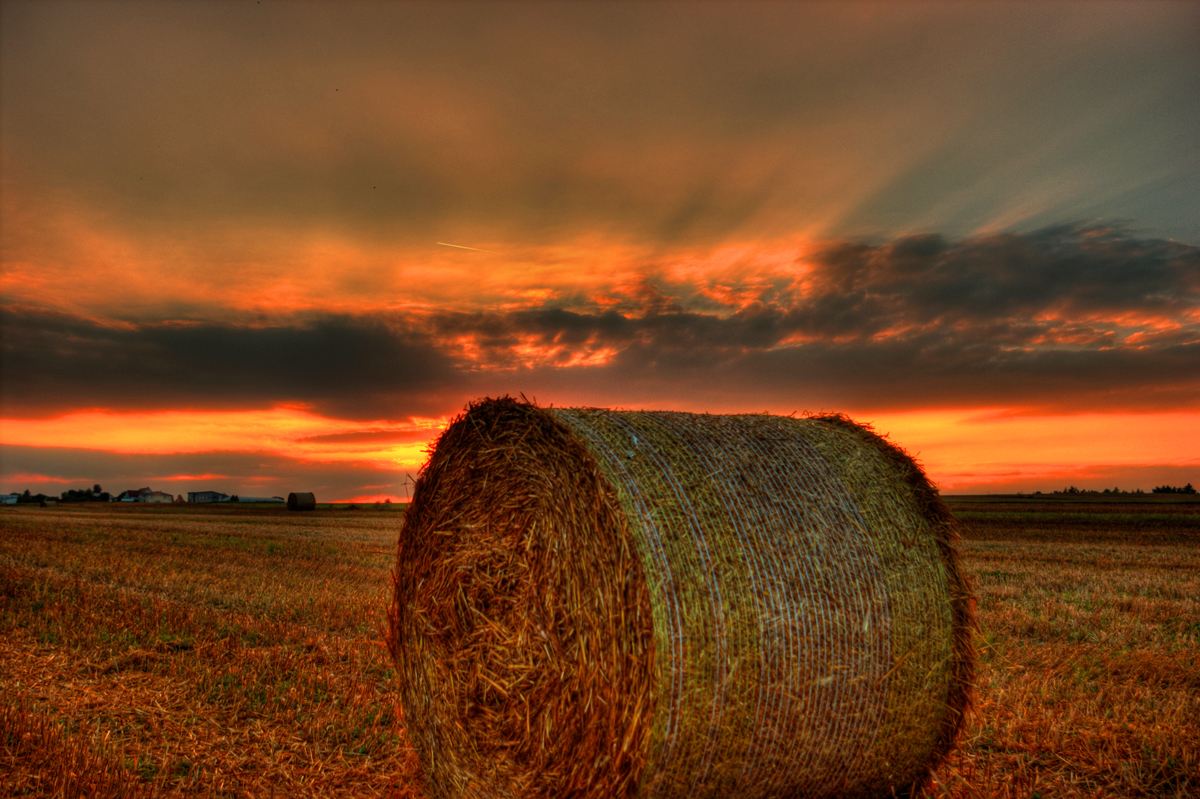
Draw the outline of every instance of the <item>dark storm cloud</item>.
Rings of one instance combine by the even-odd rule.
[[[881,331],[936,328],[949,329],[964,325],[965,336],[998,343],[1032,344],[1038,336],[1054,336],[1058,324],[1084,325],[1093,318],[1110,327],[1116,319],[1127,318],[1131,327],[1153,327],[1155,320],[1183,321],[1200,306],[1200,248],[1171,241],[1139,238],[1120,229],[1073,226],[1059,226],[1022,235],[995,235],[952,244],[935,235],[906,237],[880,247],[844,243],[816,256],[810,296],[788,310],[782,324],[796,331],[828,335],[871,335]]]
[[[809,223],[828,233],[881,233],[925,227],[965,234],[1003,218],[1133,218],[1186,238],[1200,235],[1194,216],[1200,161],[1191,144],[1200,133],[1195,6],[1184,3],[1121,5],[586,3],[7,3],[3,7],[3,156],[10,189],[51,204],[66,198],[130,230],[210,229],[228,225],[336,228],[360,239],[431,241],[464,227],[510,241],[601,230],[660,242],[775,233]]]
[[[457,336],[473,330],[482,347],[500,366],[521,363],[517,345],[535,342],[566,363],[579,347],[617,351],[605,369],[580,370],[576,382],[614,403],[655,401],[722,403],[737,397],[774,406],[789,402],[870,408],[1015,406],[1052,411],[1196,408],[1200,402],[1200,248],[1105,228],[1060,226],[1023,235],[1008,234],[957,242],[930,235],[904,238],[883,245],[841,244],[820,253],[798,283],[788,290],[768,289],[769,301],[753,301],[723,314],[695,311],[653,295],[635,311],[587,313],[553,310],[446,316],[439,323]],[[544,369],[522,376],[529,385],[561,386],[568,381]]]
[[[825,408],[843,407],[901,409],[949,407],[1006,407],[1041,413],[1197,410],[1200,406],[1200,343],[1145,351],[1130,349],[1102,351],[1054,350],[1030,353],[987,344],[959,343],[932,336],[900,342],[871,343],[858,346],[819,345],[756,353],[722,366],[712,377],[727,384],[742,384],[758,375],[761,399],[775,405],[789,401],[810,410],[815,400]]]
[[[794,286],[766,286],[757,301],[722,308],[724,315],[688,309],[690,298],[669,298],[652,286],[620,312],[575,313],[559,309],[444,315],[437,326],[442,333],[475,332],[483,342],[501,349],[529,333],[550,342],[575,343],[591,340],[621,344],[650,340],[672,349],[752,349],[772,347],[789,336],[802,335],[827,340],[864,340],[881,334],[901,340],[929,333],[964,346],[976,343],[1023,346],[1046,343],[1101,342],[1117,324],[1155,336],[1165,323],[1178,344],[1196,340],[1196,313],[1200,306],[1200,248],[1172,241],[1142,238],[1126,230],[1089,226],[1060,226],[1024,234],[1005,234],[951,242],[938,235],[909,236],[882,245],[843,243],[830,246],[798,269]]]
[[[459,383],[447,358],[439,353],[424,334],[394,325],[390,319],[329,316],[288,326],[254,327],[207,324],[166,323],[136,326],[104,325],[59,314],[3,307],[0,311],[0,326],[4,330],[2,395],[6,414],[37,418],[90,408],[145,410],[168,408],[205,409],[266,408],[285,402],[309,405],[319,412],[343,418],[376,418],[383,409],[391,409],[390,418],[430,412],[440,406],[443,394]]]
[[[285,496],[292,491],[313,491],[321,502],[363,495],[392,494],[403,497],[406,472],[382,469],[369,464],[343,461],[325,462],[295,459],[269,452],[225,451],[160,454],[127,454],[79,448],[0,445],[0,479],[5,491],[24,491],[57,495],[68,489],[90,488],[97,483],[112,494],[146,486],[178,495],[193,491],[213,490],[244,496]]]
[[[539,368],[492,374],[475,381],[486,394],[522,392],[552,402],[624,407],[661,406],[750,411],[852,410],[873,412],[966,407],[1011,408],[1030,413],[1126,412],[1200,410],[1200,345],[1195,343],[1147,350],[1129,348],[1110,351],[1067,350],[1027,353],[984,344],[923,337],[900,341],[819,342],[768,350],[674,348],[668,340],[630,346],[604,367],[565,369]]]
[[[937,236],[910,237],[879,245],[833,245],[797,271],[793,285],[764,288],[760,298],[714,310],[711,297],[696,311],[687,296],[672,297],[651,286],[639,288],[618,312],[595,306],[401,317],[330,317],[267,328],[167,324],[107,328],[80,319],[7,309],[4,324],[4,398],[8,415],[44,415],[80,408],[242,407],[302,403],[341,418],[377,419],[454,412],[472,395],[538,391],[595,404],[695,403],[708,407],[847,407],[875,410],[945,407],[1014,407],[1049,411],[1196,409],[1200,403],[1200,248],[1110,229],[1078,226],[952,242]],[[387,438],[395,431],[371,430],[350,434],[366,441]],[[594,353],[605,353],[593,366],[580,366]]]

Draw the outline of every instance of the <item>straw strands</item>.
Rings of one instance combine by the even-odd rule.
[[[432,795],[443,797],[791,797],[903,795],[922,782],[953,745],[967,708],[974,664],[970,591],[957,559],[955,522],[917,465],[898,448],[843,417],[728,416],[542,408],[507,398],[476,403],[444,431],[421,475],[400,535],[389,635],[409,729]]]

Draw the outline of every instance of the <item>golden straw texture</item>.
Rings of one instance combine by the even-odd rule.
[[[443,797],[794,797],[903,795],[921,782],[952,745],[967,705],[973,668],[969,590],[957,562],[953,519],[917,467],[902,451],[843,417],[800,419],[762,415],[722,416],[587,409],[544,409],[506,398],[475,403],[443,433],[423,471],[401,532],[389,642],[401,676],[401,696],[431,794]]]

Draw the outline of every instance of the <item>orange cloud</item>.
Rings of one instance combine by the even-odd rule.
[[[61,198],[49,198],[7,180],[1,202],[7,230],[0,287],[8,300],[96,319],[169,318],[246,321],[314,312],[362,314],[397,310],[416,316],[434,311],[514,310],[542,307],[551,300],[566,305],[622,293],[649,280],[679,287],[688,295],[705,295],[725,305],[741,306],[769,287],[792,283],[803,269],[796,262],[813,244],[796,237],[706,245],[652,246],[621,235],[575,232],[553,241],[523,242],[512,238],[475,241],[484,251],[457,250],[409,237],[388,240],[353,236],[333,228],[224,224],[180,229],[132,230],[119,227],[101,213]]]
[[[81,478],[64,478],[59,476],[55,476],[33,473],[23,472],[10,475],[6,475],[6,477],[12,485],[24,484],[39,485],[45,483],[65,484],[72,483],[81,483]]]
[[[398,496],[394,494],[371,494],[355,496],[347,499],[331,500],[337,502],[369,504],[378,503],[384,503],[405,504],[409,502],[410,498]]]
[[[1012,409],[850,414],[860,422],[867,422],[917,457],[943,492],[952,493],[1011,490],[1052,490],[1070,483],[1086,487],[1150,488],[1159,482],[1200,482],[1200,413],[1117,414],[1082,414],[1074,416],[1026,416]],[[221,412],[174,412],[122,414],[84,413],[43,420],[2,420],[0,438],[4,444],[43,447],[77,447],[124,453],[169,454],[220,450],[271,452],[293,458],[330,463],[368,463],[393,472],[414,471],[423,464],[433,440],[449,421],[447,417],[367,424],[326,418],[293,408],[267,411]],[[22,473],[7,476],[12,485],[67,484],[91,479]],[[174,474],[157,479],[166,482],[194,482],[226,479],[221,473]],[[359,493],[346,502],[406,501],[400,495],[385,493]],[[256,478],[241,478],[249,486],[256,484]],[[679,410],[702,410],[682,405]],[[271,478],[258,478],[265,486]]]
[[[209,473],[194,475],[182,474],[166,476],[157,478],[158,480],[170,482],[176,482],[223,479],[227,478],[228,475]]]
[[[415,469],[423,463],[428,444],[448,422],[448,418],[417,419],[401,424],[387,422],[363,423],[326,418],[296,409],[280,408],[264,411],[171,411],[123,414],[94,412],[71,414],[50,419],[0,419],[0,443],[40,447],[69,447],[104,450],[121,453],[165,454],[222,450],[237,451],[265,451],[302,459],[370,463],[386,469]],[[384,427],[402,432],[407,440],[356,440],[354,434]],[[175,480],[208,479],[219,475],[179,476]]]
[[[530,369],[545,366],[565,368],[593,366],[602,366],[612,360],[618,352],[615,348],[599,346],[593,340],[574,347],[556,341],[547,345],[541,338],[534,336],[523,336],[508,349],[518,366]]]
[[[856,419],[870,423],[920,460],[943,492],[960,493],[982,484],[1045,480],[1044,490],[1060,488],[1061,476],[1073,474],[1083,466],[1134,467],[1146,464],[1170,464],[1194,467],[1200,477],[1200,413],[1113,414],[1082,414],[1074,416],[1039,416],[1019,415],[1005,409],[928,411],[886,414],[866,414]]]

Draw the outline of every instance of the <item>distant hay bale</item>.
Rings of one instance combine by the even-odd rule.
[[[957,555],[954,519],[911,457],[843,416],[802,418],[540,408],[506,398],[475,403],[444,431],[422,473],[401,530],[389,632],[410,739],[418,751],[430,793],[439,797],[740,797],[903,796],[948,754],[962,725],[974,670],[972,598]]]
[[[306,492],[300,493],[293,492],[288,494],[287,503],[287,509],[290,511],[310,511],[315,510],[316,506],[315,494]]]

